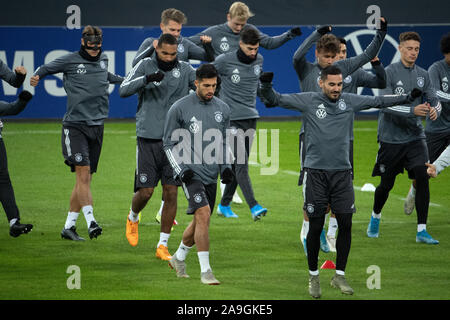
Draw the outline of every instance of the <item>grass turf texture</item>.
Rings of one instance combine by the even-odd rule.
[[[33,231],[16,239],[9,237],[6,219],[0,226],[0,299],[204,299],[221,300],[310,299],[307,288],[308,278],[307,263],[299,237],[302,219],[301,210],[302,200],[301,189],[297,186],[299,121],[259,122],[258,129],[279,129],[279,172],[275,175],[260,175],[261,166],[251,165],[250,172],[257,200],[270,211],[261,222],[253,222],[247,204],[231,205],[240,219],[227,219],[218,217],[215,209],[211,220],[210,235],[211,242],[210,259],[215,276],[223,283],[219,286],[207,286],[200,283],[200,270],[195,247],[191,251],[186,261],[189,279],[178,279],[167,263],[155,258],[155,248],[159,238],[160,227],[153,218],[160,205],[161,189],[157,188],[152,199],[143,212],[139,232],[139,245],[133,249],[125,239],[125,221],[131,202],[135,164],[135,122],[106,122],[104,142],[98,171],[92,181],[95,217],[104,230],[99,239],[89,240],[86,223],[81,212],[77,225],[78,232],[87,241],[75,242],[61,239],[60,234],[67,215],[69,199],[76,178],[63,163],[61,151],[60,123],[23,123],[6,121],[3,137],[7,148],[10,173],[23,222],[35,224]],[[441,244],[433,246],[415,243],[416,213],[406,216],[403,212],[403,200],[408,191],[410,183],[406,174],[398,176],[383,213],[379,239],[370,239],[365,235],[372,207],[373,193],[357,190],[365,183],[378,184],[379,178],[370,177],[378,146],[376,140],[376,121],[355,121],[355,191],[357,212],[354,216],[352,246],[346,271],[347,278],[355,291],[354,296],[345,296],[328,285],[335,270],[321,270],[322,299],[450,299],[450,277],[447,272],[450,261],[449,169],[430,182],[431,202],[427,229]],[[180,242],[183,230],[192,219],[185,214],[187,202],[180,188],[177,219],[180,224],[175,227],[169,242],[169,251],[174,253]],[[81,272],[81,289],[68,290],[67,281],[71,274],[66,272],[69,265],[77,265]],[[381,272],[381,289],[368,289],[366,281],[372,274],[367,273],[367,267],[377,265]],[[335,260],[335,253],[319,254],[319,266],[326,260]]]

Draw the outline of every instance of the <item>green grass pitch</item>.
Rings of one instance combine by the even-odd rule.
[[[23,222],[35,224],[33,231],[16,239],[9,237],[6,218],[0,226],[0,299],[130,299],[179,300],[184,299],[205,300],[293,300],[310,299],[307,288],[308,276],[307,263],[299,237],[302,219],[301,211],[302,199],[301,189],[297,186],[299,121],[271,122],[259,121],[258,129],[279,129],[279,169],[275,175],[261,175],[261,166],[253,163],[249,168],[257,200],[268,209],[268,215],[259,222],[253,222],[247,204],[233,205],[233,210],[239,215],[239,219],[224,219],[213,213],[210,230],[210,261],[216,277],[223,283],[219,286],[206,286],[200,283],[200,270],[195,247],[187,258],[188,279],[178,279],[167,263],[155,258],[155,248],[159,238],[160,227],[155,221],[154,216],[160,205],[161,191],[159,186],[143,213],[139,231],[139,245],[131,248],[125,237],[125,223],[132,197],[135,162],[135,123],[108,121],[105,125],[104,143],[98,171],[93,180],[94,215],[105,232],[97,239],[89,240],[84,216],[80,214],[77,225],[79,234],[88,240],[80,243],[62,240],[60,236],[67,214],[70,194],[76,179],[62,160],[60,136],[61,126],[60,122],[26,123],[6,121],[3,136],[7,149],[10,173]],[[333,270],[321,270],[322,299],[450,299],[450,276],[448,269],[450,262],[450,222],[449,169],[430,182],[431,200],[427,231],[441,243],[434,246],[415,243],[416,213],[406,216],[403,212],[403,201],[410,184],[406,174],[398,176],[382,215],[379,239],[369,239],[365,234],[372,207],[373,192],[361,192],[360,188],[366,183],[378,184],[379,178],[370,177],[378,146],[376,140],[376,121],[355,121],[355,191],[357,212],[354,216],[352,246],[346,271],[346,277],[355,290],[354,296],[345,296],[329,286]],[[177,218],[179,225],[175,227],[169,242],[169,250],[173,254],[181,241],[182,232],[191,219],[185,213],[187,202],[180,188]],[[80,268],[81,289],[69,289],[67,283],[71,274],[66,271],[74,264]],[[380,269],[380,289],[368,289],[367,282],[372,275],[367,269],[375,265]],[[321,253],[319,257],[319,266],[326,260],[335,260],[335,253]]]

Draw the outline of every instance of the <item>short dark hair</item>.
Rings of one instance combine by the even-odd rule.
[[[161,35],[158,41],[158,47],[161,48],[164,43],[171,45],[176,45],[178,44],[177,39],[172,35],[168,33]]]
[[[249,25],[247,25],[241,30],[240,35],[240,39],[244,44],[255,45],[259,43],[260,41],[260,35],[259,31],[255,28]]]
[[[206,63],[199,66],[196,71],[196,79],[198,80],[207,79],[216,78],[218,77],[218,73],[217,70],[214,65],[209,63]]]
[[[440,47],[442,54],[446,54],[450,53],[450,33],[448,33],[442,37],[440,41]]]
[[[409,32],[404,32],[399,35],[399,41],[402,42],[410,40],[412,40],[416,41],[421,42],[421,38],[419,34],[417,32],[411,31],[407,31]]]
[[[347,42],[343,37],[337,37],[337,38],[341,44],[345,44],[346,46]]]
[[[337,75],[342,74],[341,70],[337,66],[331,65],[329,66],[328,66],[321,71],[320,79],[323,81],[327,79],[328,75]]]
[[[333,54],[338,54],[340,51],[340,43],[336,36],[332,34],[325,34],[319,39],[317,43],[316,48],[318,52],[329,52]]]

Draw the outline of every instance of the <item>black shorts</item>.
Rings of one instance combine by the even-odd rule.
[[[306,149],[304,139],[304,133],[300,133],[299,138],[299,148],[300,168],[300,173],[298,183],[300,187],[303,183],[304,175],[304,171],[303,166],[306,154]],[[351,168],[352,181],[354,178],[354,160],[353,151],[354,139],[350,140],[349,151],[349,159],[352,169]]]
[[[445,132],[443,133],[426,133],[426,140],[430,161],[432,164],[446,148],[450,143],[450,132]]]
[[[62,132],[61,140],[62,146],[62,152],[65,160],[65,164],[71,167],[71,171],[75,172],[75,166],[90,166],[90,170],[91,174],[96,172],[100,156],[102,146],[104,127],[103,125],[90,126],[81,124],[79,125],[62,125]]]
[[[141,188],[155,188],[160,180],[162,185],[182,185],[174,179],[173,170],[169,162],[163,149],[163,140],[149,139],[137,137],[136,158],[137,163],[136,167],[134,189],[135,192]]]
[[[408,172],[409,179],[414,179],[415,177],[412,169],[419,166],[425,166],[425,162],[429,162],[428,150],[424,139],[423,139],[401,144],[395,144],[380,142],[380,144],[375,165],[373,169],[372,176],[380,176],[383,174],[396,175],[404,172],[405,168]]]
[[[305,176],[303,189],[304,203],[304,209],[307,213],[308,217],[322,217],[327,211],[328,204],[330,204],[332,212],[340,214],[354,213],[356,212],[354,191],[351,173],[351,169],[345,170],[322,170],[305,168]]]
[[[192,180],[189,184],[182,184],[185,195],[188,201],[188,205],[187,214],[194,214],[196,210],[202,207],[209,205],[212,214],[214,209],[216,196],[217,184],[211,184],[205,185],[200,181],[196,180]]]

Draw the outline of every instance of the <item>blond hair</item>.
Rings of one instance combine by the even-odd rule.
[[[240,20],[246,20],[249,18],[254,16],[254,15],[250,10],[248,6],[245,3],[237,1],[238,2],[235,2],[230,6],[229,11],[230,18],[236,18]]]

